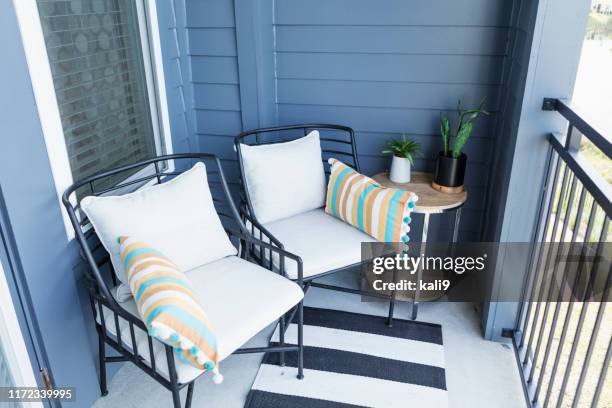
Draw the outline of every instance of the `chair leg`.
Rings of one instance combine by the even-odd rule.
[[[280,319],[279,320],[279,342],[280,346],[284,346],[285,344],[285,315],[282,315]],[[279,365],[282,367],[286,366],[285,365],[285,355],[284,351],[281,351],[279,357]]]
[[[298,372],[297,379],[304,379],[303,368],[304,351],[303,338],[303,299],[298,306]]]
[[[415,320],[417,319],[419,302],[415,300],[412,305],[412,313],[411,320]]]
[[[174,353],[172,347],[165,345],[164,348],[165,348],[170,384],[170,389],[172,394],[173,404],[173,408],[182,408],[181,403],[178,383],[178,379],[174,357]]]
[[[103,329],[98,328],[98,335],[99,357],[99,368],[100,374],[99,383],[100,387],[101,395],[104,396],[108,395],[107,382],[106,370],[105,351],[105,345]]]
[[[187,396],[185,406],[185,408],[191,408],[194,387],[195,381],[192,381],[188,386],[187,392]]]
[[[182,408],[180,397],[180,392],[177,384],[175,382],[171,387],[172,396],[173,402],[173,407],[176,408]]]

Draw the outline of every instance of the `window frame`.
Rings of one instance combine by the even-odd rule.
[[[75,234],[69,218],[61,202],[62,193],[74,183],[57,99],[40,17],[36,0],[12,0],[16,14],[42,130],[47,150],[54,182],[68,241],[74,240]],[[136,4],[146,81],[146,85],[157,154],[169,154],[173,152],[161,43],[157,11],[155,0],[133,0]],[[145,168],[122,182],[142,177],[147,174],[155,172],[153,168]],[[166,171],[173,171],[173,165],[171,161]]]

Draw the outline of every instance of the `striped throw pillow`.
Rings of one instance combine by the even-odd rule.
[[[408,243],[409,237],[411,215],[418,197],[413,192],[385,187],[368,177],[359,173],[345,164],[330,157],[331,172],[328,185],[325,212],[346,222],[382,242],[399,242]]]
[[[118,240],[120,247],[120,254],[137,309],[151,336],[172,347],[179,358],[199,369],[213,371],[218,375],[218,358],[216,334],[191,288],[191,285],[184,273],[180,271],[176,265],[156,249],[131,237],[121,236]]]

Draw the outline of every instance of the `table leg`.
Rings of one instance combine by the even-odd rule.
[[[423,267],[421,266],[417,271],[417,284],[415,292],[415,295],[412,306],[412,320],[416,320],[418,312],[419,299],[420,295],[420,283],[422,279]],[[426,249],[427,235],[428,237],[429,222],[430,214],[425,212],[424,216],[423,227],[421,241],[421,249],[420,253],[424,253]]]
[[[453,233],[452,241],[453,243],[457,242],[458,238],[458,232],[462,209],[460,206],[455,212],[455,217]]]

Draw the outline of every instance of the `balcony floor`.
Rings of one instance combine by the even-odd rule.
[[[487,341],[482,338],[479,313],[472,303],[451,303],[439,301],[420,305],[418,320],[441,324],[443,328],[449,407],[454,408],[467,407],[471,408],[484,407],[511,408],[525,406],[522,388],[512,348],[508,345]],[[262,355],[240,355],[231,357],[223,361],[221,369],[226,379],[222,385],[214,385],[210,376],[205,375],[196,382],[192,407],[208,407],[241,408],[257,372]],[[171,407],[170,393],[131,364],[124,364],[109,383],[109,395],[99,399],[93,406],[97,408],[112,408],[120,406],[124,408],[151,407]],[[367,314],[386,315],[389,306],[385,303],[371,302],[361,302],[360,296],[315,288],[311,288],[306,299],[306,305],[351,311]],[[264,345],[274,327],[270,326],[249,342],[249,346]],[[411,305],[403,303],[398,305],[395,316],[399,318],[408,318]],[[334,280],[345,286],[355,279],[349,276],[337,276]]]

